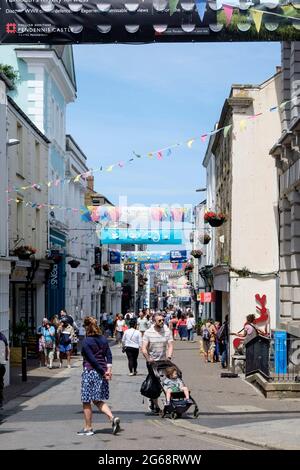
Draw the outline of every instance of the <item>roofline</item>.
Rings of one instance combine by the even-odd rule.
[[[31,120],[21,109],[16,103],[10,96],[7,96],[8,101],[17,112],[21,115],[24,120],[26,120],[38,135],[48,144],[52,143],[51,142],[37,127]]]
[[[73,84],[75,92],[75,95],[77,92],[77,85],[75,71],[75,66],[74,69],[74,80],[75,78],[74,84],[72,78],[69,73],[62,59],[54,48],[51,48],[51,45],[47,44],[44,44],[45,48],[42,49],[42,47],[40,50],[46,49],[44,50],[50,50],[54,52],[58,60],[61,61],[64,68],[69,78],[71,83]],[[35,51],[38,49],[34,47],[22,47],[20,48],[16,47],[15,50]],[[74,65],[74,58],[73,51],[73,47],[71,47],[71,50],[73,63]]]
[[[87,158],[85,154],[81,149],[77,143],[74,139],[71,134],[66,134],[66,139],[70,139],[74,145],[82,155],[83,156],[86,161],[87,159]]]

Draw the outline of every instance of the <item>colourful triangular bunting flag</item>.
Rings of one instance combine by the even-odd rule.
[[[223,9],[226,17],[226,26],[229,26],[233,13],[233,7],[228,5],[223,5]]]
[[[253,9],[251,10],[250,8],[250,12],[257,31],[259,33],[261,26],[263,14],[265,12]]]
[[[169,3],[170,15],[173,15],[176,11],[176,10],[179,0],[169,0]]]

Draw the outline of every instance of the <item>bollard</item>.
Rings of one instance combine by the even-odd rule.
[[[25,382],[27,381],[27,343],[24,341],[22,341],[22,377],[22,381]]]

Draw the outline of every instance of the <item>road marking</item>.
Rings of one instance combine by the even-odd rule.
[[[224,410],[229,412],[236,413],[255,412],[261,412],[268,411],[265,409],[250,405],[237,405],[221,406],[220,405],[216,406],[216,407]]]
[[[201,433],[201,437],[196,435],[193,429],[190,429],[190,427],[185,426],[179,421],[175,423],[171,421],[167,422],[166,420],[162,422],[161,420],[149,420],[152,424],[158,427],[169,426],[170,430],[175,433],[177,428],[185,429],[185,431],[190,435],[186,437],[194,439],[200,439],[206,442],[214,444],[219,444],[224,447],[228,447],[234,449],[244,450],[248,450],[250,448],[244,446],[227,442],[228,438],[221,439],[217,437],[212,436],[210,437]],[[255,447],[255,445],[252,446]]]

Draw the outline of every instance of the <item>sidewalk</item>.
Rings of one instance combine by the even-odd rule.
[[[224,371],[219,363],[204,363],[203,357],[199,352],[199,342],[193,343],[175,341],[175,348],[174,361],[183,372],[183,377],[199,407],[200,414],[198,420],[184,419],[173,421],[174,425],[193,430],[200,433],[236,439],[240,442],[245,442],[276,449],[300,449],[300,399],[267,399],[257,390],[243,379],[242,375],[237,378],[221,378],[220,374]]]

